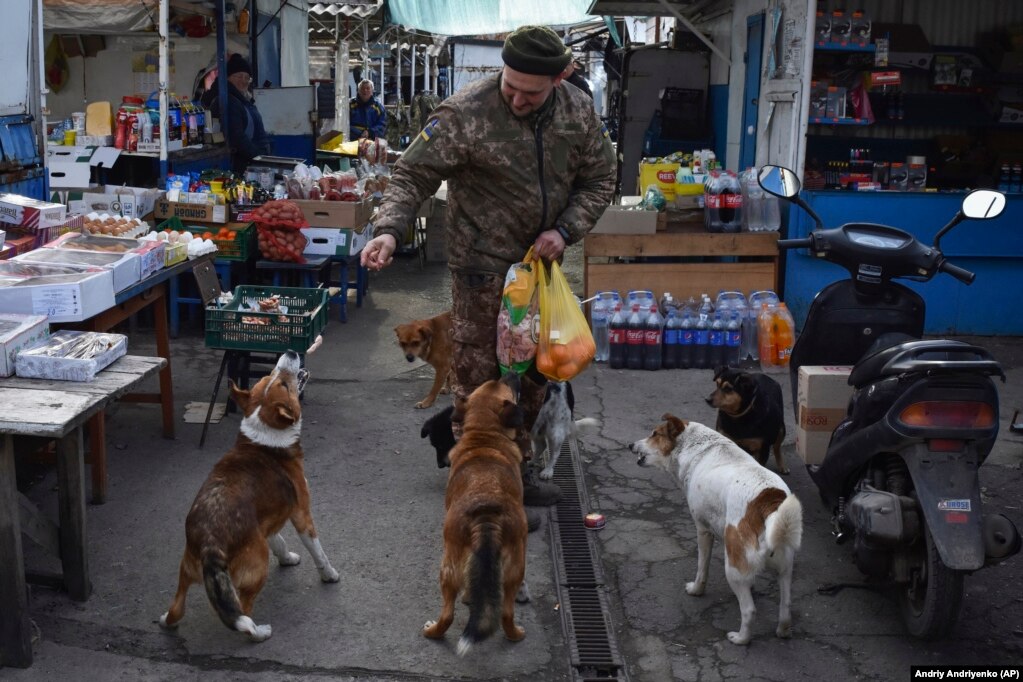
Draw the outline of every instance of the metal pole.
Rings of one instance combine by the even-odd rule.
[[[417,54],[417,45],[413,42],[411,50],[411,71],[410,94],[410,102],[412,101],[415,95],[416,64]]]
[[[47,101],[48,88],[45,77],[45,54],[43,24],[43,0],[35,0],[35,19],[38,77],[40,106],[39,110],[40,118],[40,141],[41,159],[47,160],[47,114],[48,110]],[[48,172],[43,172],[44,186],[44,196],[38,198],[48,200],[50,193]]]
[[[428,51],[424,53],[424,85],[423,89],[424,91],[429,89],[429,85],[431,70],[430,59],[430,55]]]
[[[228,94],[226,42],[226,31],[224,23],[224,0],[217,0],[215,8],[216,14],[217,36],[217,73],[219,116],[221,131],[224,135],[230,155],[232,141],[228,137],[228,127],[230,103]],[[254,27],[258,16],[251,12],[250,21],[250,26]],[[168,0],[162,0],[161,4],[165,4]],[[161,139],[165,139],[165,135],[161,135]],[[165,114],[160,117],[165,119]]]
[[[400,106],[402,102],[401,68],[402,62],[402,46],[401,37],[399,33],[397,40],[396,78],[397,82],[397,104]]]
[[[385,61],[383,57],[381,57],[380,62],[380,97],[382,105],[385,99],[384,95],[385,85]]]
[[[160,107],[160,150],[159,154],[161,179],[166,177],[168,169],[167,156],[168,128],[167,124],[168,114],[168,93],[169,77],[168,38],[169,4],[170,0],[160,0],[159,9],[159,82],[158,86]],[[219,4],[222,9],[223,0]]]

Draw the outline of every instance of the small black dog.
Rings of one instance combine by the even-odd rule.
[[[786,433],[783,410],[783,395],[779,383],[765,374],[745,372],[737,369],[721,366],[716,369],[714,379],[718,387],[706,400],[707,404],[719,410],[715,429],[732,440],[765,467],[772,448],[779,473],[788,474],[789,470],[785,465],[781,447]]]
[[[431,446],[435,448],[438,468],[450,467],[449,453],[456,443],[452,428],[452,415],[454,407],[453,405],[432,416],[424,422],[421,431],[421,438],[429,438]]]

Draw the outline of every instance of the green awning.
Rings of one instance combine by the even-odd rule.
[[[570,25],[594,20],[586,12],[593,0],[462,0],[442,2],[437,0],[386,0],[392,23],[409,28],[447,36],[484,35],[509,32],[523,25],[543,24],[550,26]]]

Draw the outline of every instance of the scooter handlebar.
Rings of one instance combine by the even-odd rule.
[[[807,238],[787,239],[778,239],[777,244],[779,250],[805,248],[811,248],[813,243],[812,237],[805,237]]]
[[[975,280],[976,274],[963,268],[957,266],[947,261],[942,261],[938,268],[939,271],[950,275],[969,286]]]

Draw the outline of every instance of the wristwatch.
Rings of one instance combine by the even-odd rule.
[[[563,225],[557,224],[554,229],[561,235],[566,244],[570,243],[571,236],[567,229]]]

